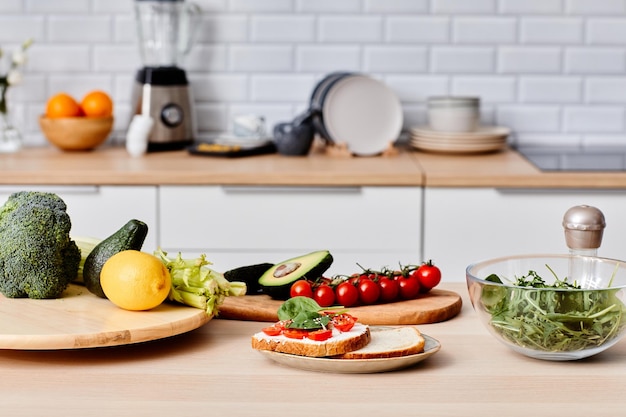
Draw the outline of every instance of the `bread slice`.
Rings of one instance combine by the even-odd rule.
[[[252,348],[259,350],[267,350],[297,355],[313,357],[324,357],[340,355],[355,350],[365,347],[370,341],[371,336],[369,327],[357,322],[349,332],[340,332],[334,329],[332,337],[325,341],[315,341],[308,339],[292,339],[288,338],[283,335],[275,336],[269,336],[262,332],[257,333],[252,336]]]
[[[386,358],[404,356],[423,352],[425,343],[425,339],[416,327],[408,326],[404,327],[386,327],[377,329],[372,332],[370,343],[363,348],[337,356],[337,358],[346,359],[363,359]]]

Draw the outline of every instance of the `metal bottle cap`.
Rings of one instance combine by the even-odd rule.
[[[600,247],[604,229],[606,225],[605,219],[603,213],[598,209],[594,207],[586,205],[579,205],[568,209],[563,218],[563,224],[567,246],[571,249],[596,249]]]

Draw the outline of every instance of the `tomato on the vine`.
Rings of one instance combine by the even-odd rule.
[[[313,296],[313,292],[311,283],[309,281],[301,279],[293,283],[290,289],[290,297],[303,296],[310,298],[314,297]]]
[[[417,270],[413,271],[412,276],[414,276],[419,280],[421,288],[421,292],[427,292],[438,285],[441,280],[441,272],[439,268],[433,264],[432,260],[430,260],[422,264]]]
[[[359,296],[361,303],[366,305],[373,304],[377,302],[380,296],[381,291],[379,285],[375,282],[369,279],[364,279],[359,282],[358,286]]]
[[[419,293],[420,289],[420,284],[418,279],[412,275],[408,277],[402,277],[397,280],[399,288],[399,292],[402,299],[411,299],[416,298]]]
[[[348,281],[344,281],[335,288],[335,292],[336,302],[340,305],[347,307],[351,307],[357,304],[359,300],[359,292],[355,285]]]
[[[394,301],[398,298],[399,290],[398,284],[395,280],[385,277],[379,278],[378,284],[380,288],[380,300],[383,302],[390,302]]]
[[[313,292],[313,299],[322,307],[327,307],[332,306],[335,301],[335,294],[334,290],[330,286],[326,284],[322,284],[315,288]]]

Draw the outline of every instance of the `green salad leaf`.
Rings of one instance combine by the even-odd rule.
[[[491,316],[490,324],[495,331],[501,334],[503,338],[521,347],[549,352],[576,351],[597,347],[616,337],[621,329],[626,323],[626,307],[617,295],[619,288],[593,289],[581,289],[578,285],[557,278],[554,284],[549,285],[533,270],[526,275],[515,279],[513,286],[493,285],[486,285],[482,291],[481,301],[485,309]],[[493,273],[485,280],[502,285],[502,279]]]

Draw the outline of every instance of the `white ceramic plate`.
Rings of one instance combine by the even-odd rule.
[[[394,92],[383,83],[370,77],[362,75],[355,75],[339,80],[329,91],[322,105],[323,122],[329,135],[334,143],[347,145],[348,149],[355,155],[368,156],[379,154],[388,148],[392,143],[396,141],[401,131],[403,122],[403,114],[400,102]]]
[[[369,359],[340,359],[307,357],[271,351],[258,350],[259,352],[271,360],[279,364],[303,370],[331,373],[376,373],[394,371],[412,366],[426,359],[439,351],[441,347],[440,342],[429,336],[422,334],[425,340],[425,345],[423,353],[391,358]]]
[[[492,126],[482,126],[472,132],[444,132],[431,129],[427,126],[413,127],[410,130],[413,135],[433,138],[476,139],[483,139],[483,138],[507,136],[510,134],[510,129],[506,127]]]
[[[442,143],[426,142],[418,140],[411,140],[411,145],[416,149],[421,150],[442,153],[454,153],[458,154],[477,153],[483,153],[497,151],[504,149],[506,146],[506,141],[492,143],[464,144],[453,144],[453,145]]]

